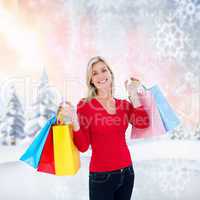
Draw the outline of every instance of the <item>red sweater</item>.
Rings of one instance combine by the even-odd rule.
[[[143,106],[135,108],[126,100],[115,99],[116,107],[116,114],[111,114],[106,111],[102,105],[97,99],[94,98],[88,102],[82,100],[78,103],[77,108],[77,112],[79,120],[80,125],[80,129],[78,131],[74,131],[74,142],[80,152],[86,152],[90,144],[92,149],[92,154],[90,164],[90,172],[97,172],[110,171],[126,167],[132,164],[130,153],[125,139],[125,133],[129,123],[138,128],[147,128],[149,125],[149,119],[147,114]]]

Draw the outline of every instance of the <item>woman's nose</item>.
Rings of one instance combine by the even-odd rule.
[[[99,81],[100,80],[106,77],[104,74],[105,73],[100,73],[98,77]]]

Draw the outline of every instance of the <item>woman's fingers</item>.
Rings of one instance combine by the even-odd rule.
[[[139,79],[132,77],[129,78],[133,81],[138,81],[139,83]]]
[[[71,102],[67,101],[63,101],[65,102],[61,102],[60,105],[61,106],[65,107],[66,106],[72,106]]]
[[[139,79],[132,77],[130,77],[130,79],[125,81],[125,86],[127,89],[128,85],[129,80],[130,80],[137,84],[137,86],[140,82]]]

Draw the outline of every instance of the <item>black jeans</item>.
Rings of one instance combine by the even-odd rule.
[[[132,166],[127,167],[122,169],[109,172],[90,172],[89,177],[89,194],[90,200],[130,200],[131,198],[132,193],[134,185],[134,180],[135,176],[134,171]]]

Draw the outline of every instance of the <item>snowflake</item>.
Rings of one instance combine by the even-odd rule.
[[[185,54],[185,48],[188,43],[189,39],[189,37],[180,29],[175,21],[175,20],[174,16],[171,16],[167,17],[165,22],[161,23],[162,22],[157,23],[157,28],[156,35],[153,39],[154,42],[158,51],[158,53],[157,51],[159,57],[163,57],[168,59],[171,60],[175,59],[182,60]]]
[[[104,15],[96,14],[95,19],[96,17],[96,21],[94,25],[93,26],[94,31],[95,29],[95,34],[96,48],[98,53],[102,55],[108,54],[112,51],[113,54],[119,54],[120,50],[126,48],[125,45],[124,41],[126,40],[126,28],[125,24],[122,24],[123,17],[119,16],[112,12],[106,12]]]
[[[135,7],[143,7],[143,8],[145,7],[150,8],[154,7],[154,8],[159,6],[163,4],[165,4],[166,0],[155,0],[157,1],[153,0],[141,0],[137,1],[129,1],[130,3],[131,4]]]
[[[171,198],[173,195],[175,198],[180,197],[186,188],[190,183],[191,179],[192,171],[191,169],[193,165],[185,160],[179,159],[170,159],[164,162],[163,161],[159,162],[158,167],[157,165],[158,170],[154,173],[153,177],[154,181],[158,183],[159,187],[163,193],[170,194]],[[152,166],[153,169],[156,166]]]
[[[197,75],[199,76],[200,75],[199,71],[200,73],[200,60],[199,49],[197,50],[193,48],[193,50],[192,48],[188,56],[188,62],[187,66],[189,67],[190,71],[191,71]]]
[[[195,79],[195,75],[190,71],[186,73],[185,74],[185,80],[188,82],[190,82]]]
[[[194,92],[198,92],[200,88],[200,84],[199,79],[199,77],[200,79],[199,74],[196,74],[190,71],[189,71],[185,73],[185,80],[192,90]]]
[[[200,88],[200,81],[199,83],[200,79],[199,74],[196,73],[196,74],[190,70],[191,71],[187,71],[184,75],[184,80],[185,80],[184,84],[187,84],[191,91],[194,92],[198,92]],[[182,84],[183,86],[183,83]]]
[[[116,1],[110,0],[100,0],[96,1],[92,0],[88,0],[87,3],[86,2],[88,8],[90,8],[96,12],[109,11],[113,10],[117,11],[121,10],[122,7],[124,3],[124,0],[118,0],[116,4]]]
[[[149,200],[155,200],[163,199],[162,197],[166,197],[164,199],[180,199],[184,194],[186,190],[191,184],[192,178],[196,172],[196,170],[199,166],[199,161],[191,161],[180,158],[168,158],[170,159],[165,159],[151,160],[135,163],[134,169],[135,167],[136,180],[134,189],[134,193],[135,199],[147,199],[142,197],[145,192],[145,198],[147,195]]]
[[[192,26],[198,22],[200,22],[200,5],[198,1],[199,0],[176,0],[178,7],[176,11],[176,15],[180,22],[181,27],[182,26],[184,25],[188,25]]]

